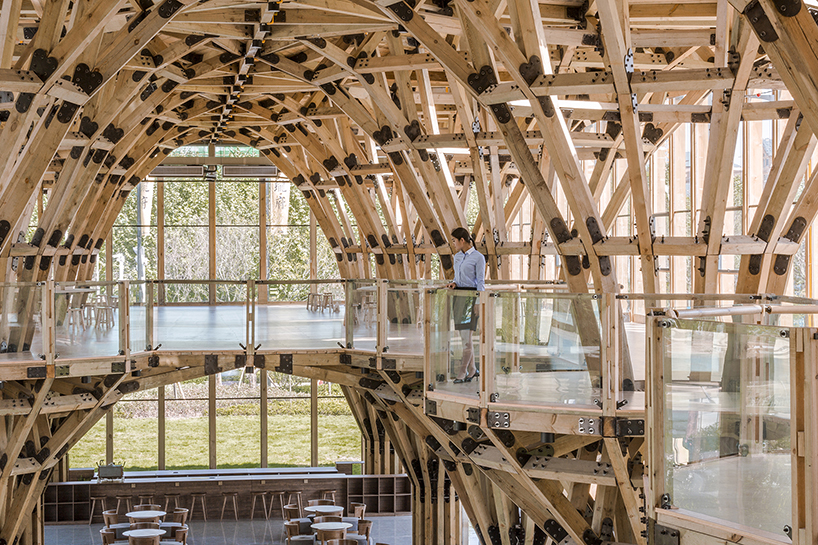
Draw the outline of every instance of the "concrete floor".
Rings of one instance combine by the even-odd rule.
[[[187,542],[192,545],[284,545],[286,541],[282,540],[283,523],[281,519],[275,518],[268,521],[262,519],[233,521],[193,521],[189,524],[191,531]],[[381,543],[391,545],[403,545],[410,544],[412,540],[412,516],[387,516],[367,515],[367,519],[373,521],[372,544]],[[45,530],[45,545],[101,545],[100,531],[102,524],[88,525],[46,525]]]

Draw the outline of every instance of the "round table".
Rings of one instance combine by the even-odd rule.
[[[304,511],[310,512],[320,516],[327,515],[339,515],[343,513],[344,508],[340,506],[328,505],[319,505],[313,506],[304,507]]]
[[[130,530],[123,533],[124,536],[129,537],[139,538],[146,537],[155,537],[164,535],[166,533],[164,530],[154,529],[137,529],[133,530]]]
[[[165,511],[151,510],[145,510],[143,511],[135,511],[126,513],[126,517],[143,522],[159,522],[161,517],[165,516],[167,514]]]
[[[311,528],[315,530],[329,531],[334,530],[345,530],[351,528],[353,524],[341,522],[322,522],[320,523],[315,523],[311,525]]]

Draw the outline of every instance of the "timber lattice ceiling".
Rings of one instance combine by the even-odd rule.
[[[17,280],[42,279],[53,266],[58,280],[84,276],[86,257],[99,250],[129,192],[176,147],[198,143],[236,142],[256,147],[303,192],[338,258],[342,276],[363,276],[361,254],[374,253],[380,277],[413,278],[424,275],[418,256],[439,252],[445,273],[452,273],[448,232],[464,223],[471,185],[481,209],[474,230],[487,256],[492,277],[509,278],[511,254],[531,256],[527,277],[542,280],[545,257],[560,255],[561,274],[573,291],[619,289],[617,258],[636,258],[644,292],[658,291],[657,256],[693,256],[695,292],[717,292],[720,255],[741,255],[737,292],[783,292],[792,256],[817,211],[814,175],[794,201],[815,145],[818,60],[818,29],[808,6],[797,0],[779,6],[768,0],[655,2],[498,0],[308,0],[269,2],[166,0],[5,0],[0,9],[0,120],[0,235],[2,256],[21,258]],[[648,161],[677,130],[705,125],[709,130],[700,200],[689,236],[656,236]],[[774,119],[782,126],[772,166],[755,209],[740,233],[724,236],[739,124]],[[530,237],[513,241],[508,231],[527,198],[532,204]],[[32,239],[23,238],[39,189],[48,189],[48,204]],[[628,235],[615,235],[612,225],[625,206],[636,228]],[[752,100],[747,91],[770,93],[771,101]]]

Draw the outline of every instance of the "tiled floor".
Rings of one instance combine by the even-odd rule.
[[[194,521],[190,523],[191,532],[187,542],[191,545],[277,545],[286,543],[282,538],[283,522],[278,518],[269,520],[211,521]],[[367,515],[368,519],[373,520],[372,543],[382,543],[392,545],[406,545],[412,543],[412,516],[385,516]],[[45,545],[101,545],[100,533],[101,524],[89,525],[46,525],[45,530]]]

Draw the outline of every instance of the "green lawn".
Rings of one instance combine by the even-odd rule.
[[[222,468],[239,467],[258,467],[260,462],[260,428],[258,416],[219,416],[217,420],[217,465]],[[157,420],[153,418],[114,418],[114,460],[125,464],[127,470],[148,470],[157,468]],[[310,466],[310,417],[306,415],[269,416],[268,437],[268,463],[269,467]],[[166,424],[166,468],[208,468],[208,421],[206,416],[189,418],[167,419]],[[360,432],[352,415],[319,415],[319,465],[333,465],[336,460],[358,460],[361,456]],[[92,467],[105,458],[105,419],[95,425],[85,437],[72,448],[69,454],[71,467]]]

